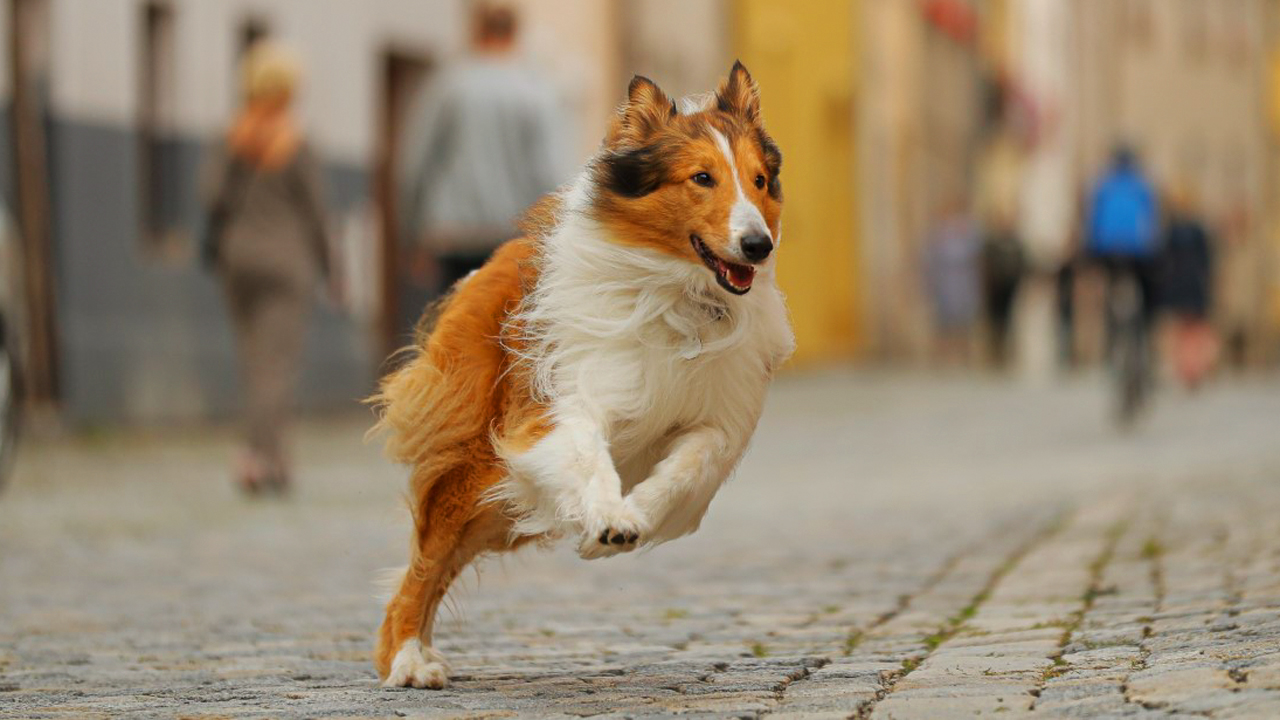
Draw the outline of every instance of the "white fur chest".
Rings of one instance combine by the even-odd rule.
[[[539,280],[520,316],[528,335],[536,387],[557,414],[568,410],[590,413],[606,430],[611,451],[620,468],[638,461],[642,473],[645,458],[661,454],[664,439],[674,431],[704,423],[738,426],[748,434],[755,425],[772,370],[789,355],[794,344],[784,305],[770,269],[761,272],[753,289],[745,296],[730,296],[717,288],[705,267],[581,235],[572,238],[560,237],[549,240]]]
[[[611,440],[622,456],[629,450],[642,451],[674,429],[683,428],[716,419],[716,415],[740,407],[744,400],[751,405],[763,392],[770,375],[771,340],[744,298],[708,298],[707,302],[688,300],[676,302],[667,312],[640,328],[632,342],[602,343],[597,346],[599,364],[616,370],[583,378],[579,390],[599,399],[611,432]],[[726,300],[738,300],[736,306],[729,306]]]
[[[536,280],[508,328],[522,339],[517,351],[530,374],[534,394],[549,410],[553,429],[532,447],[502,455],[509,474],[493,496],[507,503],[520,533],[600,533],[598,525],[637,519],[621,506],[623,493],[654,519],[646,542],[660,542],[693,531],[720,483],[729,475],[754,431],[772,372],[793,350],[794,342],[782,296],[775,285],[772,266],[761,266],[749,294],[734,297],[720,290],[705,266],[604,240],[587,222],[571,222],[545,241]],[[590,535],[580,550],[593,557],[599,552],[597,535]],[[688,482],[677,479],[685,462],[690,462]],[[683,488],[666,492],[673,482]]]

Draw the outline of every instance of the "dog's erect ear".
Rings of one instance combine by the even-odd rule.
[[[628,99],[619,109],[612,121],[606,139],[606,144],[611,146],[620,143],[641,143],[677,115],[676,105],[654,82],[645,77],[637,75],[633,77],[628,87]]]
[[[760,106],[758,86],[740,60],[735,62],[727,78],[722,81],[716,92],[717,109],[724,112],[741,116],[752,123],[760,123]]]

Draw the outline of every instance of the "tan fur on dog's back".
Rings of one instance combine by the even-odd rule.
[[[435,325],[420,335],[407,363],[387,376],[372,401],[381,413],[375,432],[385,432],[389,457],[412,466],[409,497],[414,521],[411,561],[388,608],[374,661],[381,676],[385,678],[396,650],[408,639],[428,635],[438,603],[457,573],[479,553],[509,549],[530,538],[511,538],[509,520],[485,497],[503,477],[492,439],[497,434],[521,436],[540,431],[542,410],[534,405],[520,372],[511,372],[512,357],[503,346],[504,323],[521,301],[535,274],[536,241],[518,240],[505,244],[482,269],[460,284],[444,302]]]
[[[482,455],[493,456],[489,435],[507,414],[505,406],[514,398],[509,386],[520,379],[508,373],[510,360],[500,343],[503,321],[518,306],[536,271],[532,264],[535,242],[517,239],[501,247],[490,262],[459,286],[444,302],[434,326],[419,336],[410,360],[383,380],[379,392],[370,400],[381,412],[374,433],[385,433],[388,457],[413,467],[411,489],[417,501],[430,482],[459,465],[477,462]]]

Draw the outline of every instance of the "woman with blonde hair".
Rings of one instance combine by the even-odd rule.
[[[236,334],[245,400],[246,445],[236,469],[240,486],[249,493],[286,490],[291,479],[284,444],[284,431],[289,419],[309,313],[318,284],[330,276],[330,249],[318,169],[291,111],[301,67],[290,51],[265,40],[248,49],[242,62],[243,105],[215,156],[209,171],[208,224],[204,249],[205,261],[222,281]]]

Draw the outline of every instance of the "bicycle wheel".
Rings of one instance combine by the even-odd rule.
[[[1147,398],[1147,353],[1145,331],[1142,315],[1141,291],[1133,277],[1124,277],[1113,289],[1113,296],[1111,305],[1114,336],[1113,340],[1112,357],[1115,407],[1117,421],[1123,428],[1132,425],[1142,411]]]

